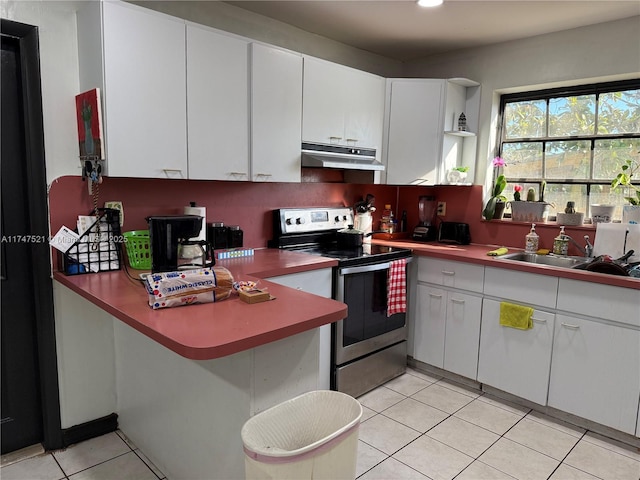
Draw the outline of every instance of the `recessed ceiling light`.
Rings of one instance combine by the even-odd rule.
[[[433,7],[441,5],[443,2],[443,0],[417,0],[417,4],[422,7]]]

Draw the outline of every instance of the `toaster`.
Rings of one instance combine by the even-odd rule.
[[[438,235],[438,241],[444,243],[449,243],[465,245],[469,244],[471,239],[470,234],[469,226],[467,223],[451,222],[441,222],[439,226]]]

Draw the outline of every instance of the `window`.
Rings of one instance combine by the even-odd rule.
[[[508,182],[504,195],[512,199],[514,184],[523,185],[523,201],[530,186],[535,189],[538,201],[542,182],[546,182],[544,200],[556,205],[557,210],[562,211],[568,201],[574,201],[577,209],[589,218],[589,204],[613,204],[618,206],[613,218],[621,219],[625,193],[621,190],[611,191],[610,184],[626,160],[640,161],[640,79],[636,80],[581,86],[505,95],[501,96],[499,140],[500,155],[505,161],[504,174]]]

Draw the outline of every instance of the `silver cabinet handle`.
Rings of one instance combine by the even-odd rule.
[[[228,175],[233,176],[247,176],[247,173],[245,172],[229,172]]]
[[[438,299],[442,298],[442,294],[439,294],[429,293],[429,296],[433,298],[438,298]]]
[[[332,140],[340,140],[343,138],[339,136],[330,136],[329,139]]]
[[[163,168],[162,170],[167,177],[169,177],[171,173],[178,173],[183,178],[182,169]]]
[[[451,298],[450,300],[452,303],[463,304],[466,302],[464,301],[466,300],[462,299]]]
[[[547,324],[547,320],[545,319],[541,319],[533,317],[532,316],[532,321],[539,323]]]
[[[561,324],[563,327],[576,330],[580,328],[580,326],[578,325],[569,324],[562,322],[561,323]]]
[[[442,271],[440,272],[444,275],[452,276],[455,275],[455,272],[449,271]]]

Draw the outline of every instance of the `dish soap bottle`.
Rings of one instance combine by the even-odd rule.
[[[567,236],[564,231],[565,226],[561,226],[560,234],[554,239],[553,248],[553,253],[559,255],[567,255],[569,243],[569,240]]]
[[[529,234],[526,235],[525,240],[525,253],[534,253],[538,250],[539,242],[539,237],[535,230],[535,224],[533,223]]]

